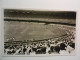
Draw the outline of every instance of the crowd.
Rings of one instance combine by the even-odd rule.
[[[11,45],[7,44],[9,45],[4,45],[4,54],[9,55],[27,55],[40,54],[74,54],[75,48],[75,46],[74,37],[70,36],[71,37],[67,36],[69,37],[64,38],[66,37],[62,37],[56,40],[55,38],[55,40],[53,39],[43,40],[45,41],[41,40],[43,41],[38,41],[34,42],[34,41],[20,44],[18,45],[12,45],[14,44]]]

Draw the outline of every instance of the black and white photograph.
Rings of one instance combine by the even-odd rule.
[[[22,56],[45,56],[54,55],[52,56],[57,55],[75,55],[76,48],[75,43],[76,45],[76,39],[75,41],[76,35],[76,11],[60,11],[54,10],[56,11],[52,10],[53,11],[45,10],[34,10],[18,9],[4,9],[3,15],[4,14],[3,18],[4,22],[4,55],[15,56],[15,55]]]

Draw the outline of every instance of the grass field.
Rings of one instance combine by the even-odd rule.
[[[67,34],[65,33],[69,33],[69,31],[75,31],[75,26],[59,25],[60,24],[50,24],[46,25],[43,23],[37,23],[33,22],[35,23],[31,22],[30,23],[28,22],[21,22],[15,21],[17,22],[13,21],[4,21],[4,38],[6,42],[8,40],[6,39],[14,38],[16,40],[25,40],[36,39],[34,40],[46,39],[58,37]]]

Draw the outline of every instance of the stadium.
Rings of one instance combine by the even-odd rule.
[[[73,56],[75,49],[75,38],[76,22],[76,12],[72,11],[46,11],[32,10],[28,10],[12,9],[4,9],[4,54],[7,55],[40,55],[44,54],[48,55],[53,54],[53,55],[58,54],[58,55],[60,54],[64,55],[69,54],[67,55],[72,54]]]

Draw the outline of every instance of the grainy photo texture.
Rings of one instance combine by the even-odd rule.
[[[23,55],[30,56],[36,56],[40,55],[38,56],[49,55],[74,55],[75,53],[75,38],[76,22],[76,12],[74,11],[46,11],[32,10],[28,10],[12,9],[4,9],[4,55],[21,55],[25,56]]]

